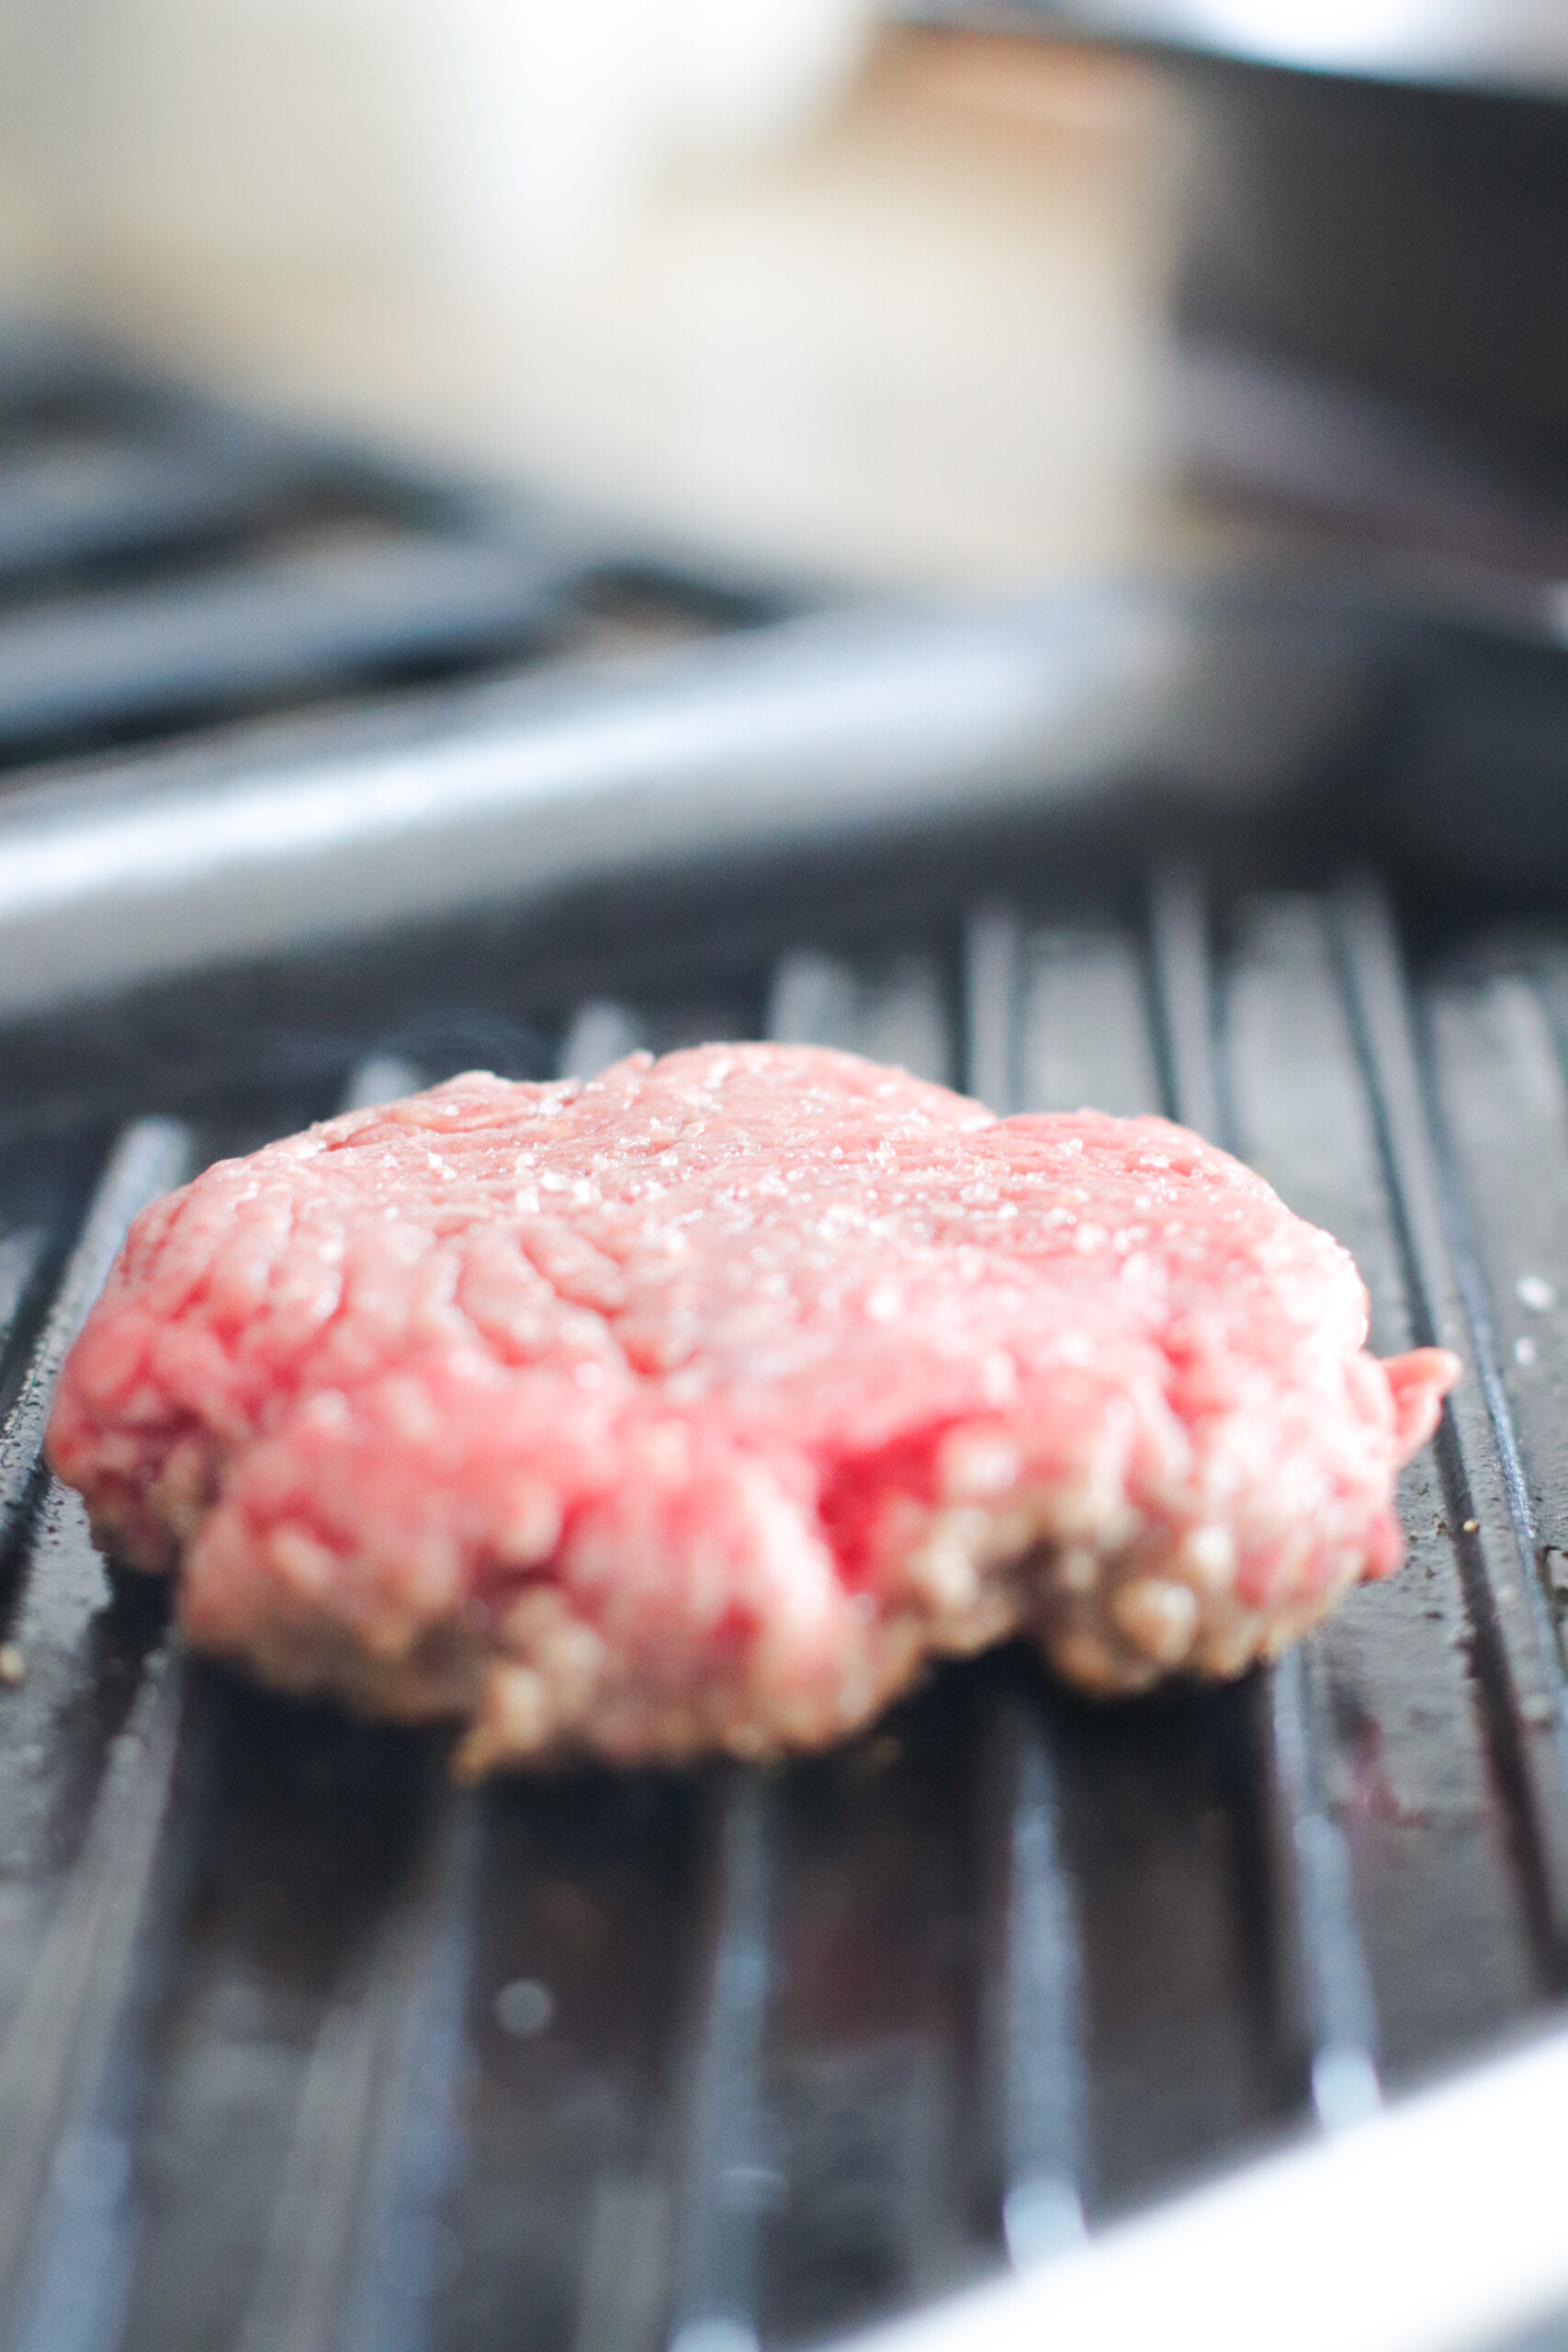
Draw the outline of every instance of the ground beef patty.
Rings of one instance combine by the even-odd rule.
[[[100,1544],[147,1570],[183,1563],[179,1611],[190,1639],[295,1690],[329,1690],[376,1713],[464,1716],[463,1772],[586,1750],[624,1760],[806,1748],[862,1725],[935,1654],[969,1653],[1027,1628],[1063,1674],[1098,1693],[1139,1690],[1171,1670],[1230,1677],[1318,1620],[1348,1587],[1398,1562],[1393,1474],[1431,1431],[1458,1364],[1431,1349],[1384,1364],[1365,1354],[1366,1295],[1348,1255],[1233,1159],[1165,1121],[1080,1114],[1000,1119],[945,1090],[835,1051],[744,1044],[624,1061],[591,1083],[517,1084],[474,1073],[387,1108],[356,1111],[207,1173],[143,1213],[65,1371],[49,1444],[54,1468],[85,1494]]]

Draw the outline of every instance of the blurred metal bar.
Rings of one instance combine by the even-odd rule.
[[[507,549],[402,534],[367,548],[353,546],[250,560],[178,580],[34,605],[0,619],[0,746],[33,744],[65,731],[192,716],[283,687],[292,690],[412,661],[509,646],[544,622],[554,583],[536,558]]]
[[[0,1003],[9,1017],[202,966],[264,956],[482,905],[536,903],[571,885],[671,872],[724,860],[918,836],[935,820],[974,825],[1169,797],[1194,818],[1258,813],[1290,798],[1312,766],[1367,718],[1382,665],[1376,627],[1292,636],[1253,600],[1201,604],[1157,588],[1042,598],[990,597],[797,621],[638,661],[453,692],[403,709],[116,763],[13,794],[0,807]],[[59,698],[16,670],[16,708],[60,709]]]
[[[300,503],[315,484],[275,453],[269,460],[228,445],[191,448],[126,439],[85,447],[42,448],[6,456],[0,466],[0,582],[11,588],[32,573],[193,547],[274,519]]]

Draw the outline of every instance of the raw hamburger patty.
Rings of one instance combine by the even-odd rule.
[[[591,1083],[517,1084],[476,1072],[394,1105],[350,1114],[207,1173],[143,1213],[64,1373],[49,1444],[55,1470],[85,1494],[100,1544],[147,1570],[183,1563],[179,1611],[190,1639],[295,1690],[329,1690],[376,1713],[466,1717],[463,1772],[589,1749],[620,1760],[810,1747],[863,1724],[934,1654],[970,1653],[1024,1627],[1065,1676],[1096,1692],[1137,1691],[1173,1669],[1230,1677],[1314,1623],[1348,1588],[1398,1563],[1393,1475],[1432,1430],[1457,1362],[1430,1349],[1383,1364],[1365,1354],[1366,1294],[1348,1255],[1232,1159],[1158,1118],[993,1115],[945,1090],[839,1052],[749,1044],[625,1060]]]

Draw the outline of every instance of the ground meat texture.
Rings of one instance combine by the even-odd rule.
[[[390,1107],[356,1111],[207,1173],[143,1213],[64,1373],[49,1443],[53,1467],[85,1494],[99,1543],[145,1570],[182,1565],[178,1611],[190,1640],[296,1691],[327,1690],[372,1713],[462,1718],[461,1772],[592,1751],[622,1761],[806,1749],[863,1725],[934,1656],[969,1653],[1025,1629],[1069,1679],[1099,1693],[1141,1690],[1170,1671],[1231,1677],[1317,1621],[1349,1586],[1397,1565],[1394,1473],[1432,1430],[1457,1363],[1431,1349],[1382,1363],[1366,1354],[1367,1297],[1349,1257],[1235,1161],[1166,1121],[1080,1114],[1000,1119],[942,1088],[829,1050],[745,1044],[623,1061],[590,1083],[518,1084],[475,1072]]]

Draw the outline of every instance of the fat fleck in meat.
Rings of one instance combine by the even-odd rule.
[[[53,1467],[85,1494],[100,1544],[146,1570],[181,1566],[179,1612],[190,1639],[281,1684],[399,1717],[460,1716],[465,1773],[587,1750],[622,1760],[807,1748],[864,1724],[934,1656],[971,1652],[1027,1628],[1060,1672],[1095,1692],[1137,1691],[1170,1671],[1231,1677],[1318,1620],[1350,1586],[1398,1564],[1393,1476],[1432,1430],[1458,1363],[1430,1349],[1382,1364],[1365,1353],[1366,1295],[1349,1257],[1227,1156],[1164,1121],[1081,1114],[1001,1120],[947,1091],[840,1053],[750,1044],[626,1060],[592,1083],[513,1084],[477,1072],[390,1107],[355,1112],[207,1173],[142,1215],[65,1371],[49,1443]]]

